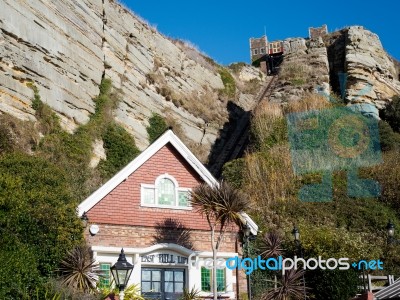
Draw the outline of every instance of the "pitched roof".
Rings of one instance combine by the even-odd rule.
[[[78,206],[78,215],[82,216],[83,213],[88,211],[104,198],[108,194],[140,167],[163,147],[169,143],[176,149],[185,160],[197,173],[204,182],[210,185],[215,185],[219,183],[207,169],[184,144],[173,132],[172,130],[168,130],[125,167],[86,199]],[[257,235],[258,227],[254,222],[245,212],[241,214],[246,223],[250,226],[252,234]]]

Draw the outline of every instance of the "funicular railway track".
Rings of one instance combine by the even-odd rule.
[[[216,177],[220,177],[222,170],[223,165],[227,162],[234,159],[241,157],[248,143],[250,132],[250,122],[251,116],[253,112],[263,100],[264,98],[269,97],[276,81],[277,76],[275,74],[264,86],[256,96],[256,104],[252,110],[248,113],[243,114],[243,115],[238,121],[235,130],[228,140],[219,154],[215,162],[210,169],[211,173],[215,175]]]

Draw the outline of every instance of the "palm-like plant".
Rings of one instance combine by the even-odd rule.
[[[191,203],[206,218],[211,230],[211,243],[214,262],[216,261],[217,257],[217,253],[223,239],[224,234],[229,224],[235,223],[240,226],[243,224],[241,220],[242,218],[240,214],[242,212],[249,208],[249,202],[245,194],[235,189],[230,185],[222,180],[218,184],[211,186],[205,183],[201,184],[192,191]],[[216,276],[213,276],[213,288],[214,300],[217,300],[217,280]],[[214,263],[213,268],[214,275],[218,264]]]
[[[262,241],[260,248],[261,251],[260,255],[266,259],[283,255],[284,250],[282,247],[283,238],[282,237],[277,231],[273,231],[266,233],[263,237]],[[276,289],[277,285],[277,277],[275,273],[274,275],[274,286]]]
[[[124,290],[124,299],[122,300],[144,300],[144,299],[140,294],[140,288],[138,284],[133,284],[129,286]]]
[[[301,269],[295,270],[297,269],[289,269],[282,277],[282,281],[280,287],[273,289],[262,295],[261,300],[285,300],[289,299],[294,300],[299,300],[304,298],[304,289],[305,289],[303,281],[303,276],[305,271]]]
[[[199,300],[203,298],[200,295],[200,291],[194,288],[194,287],[190,290],[189,290],[185,288],[183,289],[183,293],[181,297],[180,296],[180,300]]]
[[[260,247],[261,252],[261,256],[265,258],[277,257],[282,255],[284,251],[282,247],[282,243],[283,239],[281,235],[277,232],[276,231],[272,231],[265,234],[262,240],[262,243]]]
[[[62,261],[58,270],[60,274],[60,278],[63,285],[74,290],[83,292],[88,293],[94,292],[96,288],[96,284],[99,278],[101,271],[98,265],[92,256],[92,252],[88,246],[83,244],[75,247],[70,251]]]

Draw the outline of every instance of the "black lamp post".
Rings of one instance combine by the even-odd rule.
[[[80,218],[82,222],[82,226],[85,228],[87,227],[89,219],[85,210]]]
[[[249,246],[249,242],[252,235],[250,226],[246,223],[245,227],[243,228],[244,242],[244,247],[246,250],[246,257],[250,257]],[[247,284],[248,300],[252,300],[251,283],[251,279],[250,274],[246,274]]]
[[[394,238],[395,228],[394,224],[393,224],[390,219],[386,227],[387,231],[388,240],[388,244],[400,244],[400,240],[397,240]]]
[[[300,233],[297,227],[295,225],[292,231],[292,234],[297,247],[301,246],[300,245]]]
[[[300,238],[300,232],[299,230],[295,225],[292,231],[292,234],[294,238],[295,243],[297,248],[297,251],[301,259],[302,257],[303,259],[303,253]],[[306,295],[305,278],[303,273],[303,285],[304,299],[307,299]]]
[[[119,300],[123,300],[124,296],[124,292],[123,292],[125,288],[126,287],[130,277],[134,266],[127,261],[125,255],[124,251],[125,250],[121,249],[121,254],[120,252],[119,257],[116,263],[110,268],[116,284],[120,292]]]

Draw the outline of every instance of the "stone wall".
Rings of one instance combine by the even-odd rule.
[[[323,25],[320,27],[315,27],[317,28],[309,27],[309,38],[312,39],[317,39],[321,37],[321,38],[328,34],[328,30],[327,25]]]

